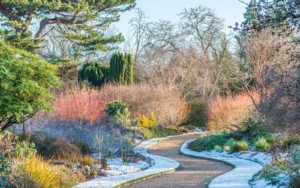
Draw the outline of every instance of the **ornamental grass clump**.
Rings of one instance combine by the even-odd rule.
[[[231,151],[234,152],[248,151],[249,149],[249,145],[247,141],[236,141],[234,145],[233,146]]]
[[[255,149],[259,151],[263,151],[264,152],[269,150],[271,146],[270,145],[266,140],[264,137],[260,137],[262,138],[258,138],[258,140],[254,143]]]
[[[58,168],[50,164],[50,161],[44,161],[41,157],[37,156],[34,156],[24,161],[26,162],[24,162],[20,161],[20,166],[19,170],[23,173],[27,174],[31,179],[37,182],[44,188],[56,188],[60,186],[60,177],[58,176],[59,172]]]

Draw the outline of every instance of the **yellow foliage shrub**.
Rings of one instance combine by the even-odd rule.
[[[48,161],[44,161],[41,157],[35,156],[28,158],[24,163],[20,162],[21,164],[19,169],[22,173],[27,174],[30,178],[38,183],[44,188],[56,188],[60,186],[60,179],[59,174],[60,172],[58,168],[52,165]]]
[[[154,113],[151,113],[149,118],[147,118],[147,117],[143,115],[139,118],[137,122],[137,126],[140,127],[148,128],[156,126],[158,122],[157,121],[156,117],[155,117]]]

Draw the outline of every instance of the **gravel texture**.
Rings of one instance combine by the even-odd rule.
[[[232,170],[232,167],[227,165],[223,163],[210,160],[203,159],[190,157],[180,154],[180,148],[182,144],[189,140],[194,139],[199,137],[199,135],[183,135],[185,136],[176,137],[164,140],[153,146],[150,150],[150,154],[166,157],[178,161],[182,166],[176,171],[165,174],[132,184],[122,187],[127,188],[190,188],[194,187],[197,188],[206,187],[208,183],[218,176]]]

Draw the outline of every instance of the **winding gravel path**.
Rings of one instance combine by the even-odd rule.
[[[151,148],[149,152],[152,154],[170,158],[175,160],[179,162],[181,166],[177,171],[154,177],[150,179],[132,184],[122,187],[125,188],[195,188],[199,188],[204,187],[214,178],[219,175],[227,172],[233,169],[232,167],[219,162],[204,159],[194,158],[182,155],[181,155],[179,151],[182,144],[187,141],[199,137],[199,135],[188,135],[180,137],[175,137],[171,139],[165,140],[160,142]]]

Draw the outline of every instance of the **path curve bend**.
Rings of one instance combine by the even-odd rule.
[[[180,149],[182,144],[189,140],[194,139],[199,137],[201,135],[186,135],[178,137],[174,137],[160,142],[150,148],[149,153],[155,155],[166,157],[177,161],[182,165],[176,171],[157,176],[146,180],[135,183],[128,185],[122,187],[125,188],[203,188],[207,186],[209,182],[213,180],[216,177],[232,170],[232,167],[221,162],[214,161],[205,159],[195,158],[183,155],[180,154]]]

